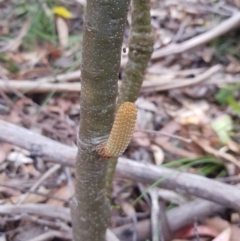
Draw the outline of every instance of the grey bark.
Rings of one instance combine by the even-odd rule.
[[[80,125],[78,141],[78,152],[76,160],[76,193],[72,203],[73,231],[75,241],[105,241],[105,234],[109,219],[109,207],[105,191],[108,160],[101,157],[94,151],[94,147],[107,138],[112,126],[115,110],[115,105],[117,94],[117,87],[118,74],[120,63],[120,56],[123,34],[129,1],[127,0],[118,0],[114,1],[108,0],[89,0],[87,3],[84,26],[83,37],[83,41],[82,64],[81,68],[82,74],[81,87],[82,87],[80,104],[81,108],[80,113]]]

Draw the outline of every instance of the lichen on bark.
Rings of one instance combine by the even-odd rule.
[[[107,138],[111,129],[114,118],[116,98],[117,94],[117,84],[120,61],[120,54],[129,0],[118,0],[114,1],[108,0],[88,0],[87,2],[83,35],[83,46],[81,71],[82,71],[81,85],[80,116],[80,124],[78,140],[78,152],[76,160],[76,193],[71,205],[73,225],[74,241],[105,241],[105,235],[109,217],[109,206],[106,197],[106,177],[108,164],[108,160],[101,157],[94,151],[94,147]]]

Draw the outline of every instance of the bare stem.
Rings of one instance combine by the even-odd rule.
[[[81,96],[80,125],[78,144],[78,152],[76,160],[76,195],[72,202],[72,206],[73,232],[75,241],[105,241],[105,237],[107,226],[109,219],[109,207],[105,192],[106,178],[108,163],[107,159],[100,157],[96,151],[93,151],[94,147],[106,139],[110,132],[114,117],[117,92],[117,80],[120,63],[120,55],[124,28],[129,0],[116,1],[106,0],[89,0],[87,3],[83,35],[82,70],[81,88],[82,86]]]
[[[152,53],[153,49],[153,37],[151,29],[150,6],[150,0],[132,0],[132,10],[131,14],[132,18],[132,23],[130,35],[129,50],[128,60],[125,71],[118,99],[118,106],[127,101],[135,102],[137,98],[143,81],[144,73],[146,69]],[[107,191],[109,195],[111,189],[111,185],[116,167],[117,162],[117,158],[113,158],[109,163],[107,179]]]

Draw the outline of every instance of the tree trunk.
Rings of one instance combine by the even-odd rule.
[[[118,0],[114,1],[108,0],[88,0],[86,10],[83,37],[82,68],[82,75],[81,84],[82,88],[80,106],[80,125],[78,141],[78,152],[76,160],[76,194],[71,204],[72,212],[74,241],[105,241],[105,235],[107,226],[109,219],[109,205],[106,196],[106,177],[108,160],[101,157],[94,150],[95,146],[107,139],[111,129],[114,118],[117,89],[118,74],[120,63],[120,57],[123,34],[129,2],[129,0]]]

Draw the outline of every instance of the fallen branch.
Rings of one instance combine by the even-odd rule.
[[[193,223],[195,216],[199,220],[203,219],[217,213],[222,212],[225,210],[222,206],[215,203],[204,200],[198,199],[197,200],[189,202],[185,204],[170,210],[166,212],[167,219],[171,230],[173,233],[185,226]],[[115,234],[120,240],[129,241],[133,241],[133,233],[137,233],[138,241],[145,241],[151,237],[151,226],[150,219],[148,219],[138,222],[136,230],[134,230],[132,223],[123,225],[112,230]]]
[[[195,200],[170,210],[166,214],[172,233],[183,227],[187,225],[192,223],[195,217],[201,219],[207,217],[212,214],[224,211],[224,208],[221,206],[211,202],[203,200]],[[52,219],[59,219],[64,221],[71,222],[70,212],[69,208],[61,207],[56,207],[51,205],[41,204],[27,204],[17,205],[7,204],[0,206],[0,215],[4,215],[25,214],[35,215]],[[120,227],[113,229],[112,232],[121,240],[128,241],[132,241],[132,235],[135,230],[132,229],[132,224],[127,224]],[[138,222],[137,227],[137,236],[142,238],[141,240],[145,241],[147,239],[151,236],[151,229],[150,220],[149,219]],[[108,228],[107,236],[111,236],[111,233]]]
[[[237,12],[236,14],[224,21],[210,30],[204,33],[193,38],[182,43],[176,44],[170,44],[169,46],[162,48],[158,50],[155,50],[152,56],[152,60],[156,60],[160,58],[166,57],[166,56],[175,54],[179,54],[198,46],[206,43],[228,32],[239,25],[240,21],[240,12]]]
[[[0,208],[0,214],[3,215],[23,214],[25,213],[33,215],[37,215],[42,217],[46,217],[48,218],[64,220],[64,221],[71,222],[70,211],[68,208],[57,206],[42,204],[23,204],[17,205],[7,204],[5,205],[1,205]]]
[[[36,237],[33,238],[27,241],[38,241],[51,240],[55,238],[60,238],[66,240],[72,240],[72,235],[68,233],[61,231],[51,230],[50,230],[46,231],[47,232],[41,234]]]
[[[44,93],[52,91],[59,92],[80,92],[81,88],[80,83],[52,83],[39,81],[33,82],[35,81],[19,80],[0,80],[0,89],[4,91],[4,92],[11,93],[14,91],[12,90],[17,90],[26,93]]]
[[[164,83],[161,83],[161,77],[159,74],[159,80],[157,81],[144,81],[142,87],[141,91],[143,92],[147,92],[160,91],[167,90],[171,89],[184,87],[194,85],[206,80],[212,76],[214,74],[218,73],[222,70],[222,66],[220,65],[216,65],[211,67],[202,73],[193,78],[179,79],[172,80]]]
[[[158,185],[164,188],[190,194],[202,198],[218,203],[227,207],[237,209],[235,210],[240,210],[240,193],[238,188],[220,182],[196,175],[177,171],[171,169],[155,166],[151,164],[146,164],[140,163],[121,157],[118,162],[116,173],[120,177],[148,184],[152,184],[155,183],[154,186]],[[0,140],[6,142],[13,144],[28,150],[33,154],[43,156],[49,160],[63,165],[74,166],[74,161],[77,150],[78,149],[64,145],[41,135],[1,120],[0,121]]]
[[[14,89],[20,91],[24,93],[45,93],[50,91],[61,92],[81,92],[81,84],[75,82],[71,83],[48,83],[51,82],[60,81],[66,78],[66,81],[78,76],[78,79],[81,72],[78,71],[71,73],[67,76],[61,75],[54,77],[48,77],[40,79],[36,81],[26,80],[0,80],[0,89],[7,93],[14,93]],[[167,79],[164,82],[160,74],[158,80],[145,80],[141,88],[141,92],[165,91],[171,89],[184,87],[192,85],[197,84],[211,77],[212,75],[221,71],[222,67],[221,65],[216,65],[211,67],[202,73],[198,74],[197,76],[192,78],[178,79]]]

